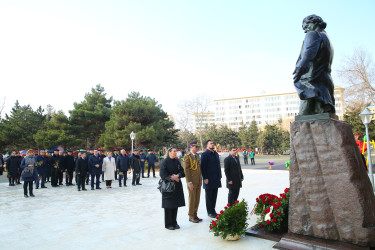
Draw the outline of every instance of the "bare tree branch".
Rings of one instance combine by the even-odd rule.
[[[372,58],[366,50],[362,48],[356,48],[352,56],[345,58],[342,66],[338,71],[339,77],[346,83],[345,100],[345,104],[347,109],[351,111],[361,111],[367,106],[371,104],[375,104],[375,68],[372,62]]]

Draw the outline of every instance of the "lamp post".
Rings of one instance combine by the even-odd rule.
[[[368,130],[368,126],[370,123],[372,119],[373,113],[366,107],[365,109],[360,115],[362,121],[365,126],[366,130],[367,149],[368,155],[368,160],[369,176],[372,187],[373,189],[374,187],[374,179],[372,171],[372,165],[370,147],[370,143]]]
[[[135,138],[135,134],[133,131],[130,133],[130,137],[132,141],[132,146],[131,151],[133,155],[133,146],[134,144],[133,143]]]

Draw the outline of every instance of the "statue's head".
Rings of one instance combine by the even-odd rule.
[[[306,33],[310,31],[316,30],[318,29],[323,30],[325,29],[327,25],[323,20],[322,18],[314,14],[312,15],[310,15],[304,18],[303,21],[302,27],[305,32]]]

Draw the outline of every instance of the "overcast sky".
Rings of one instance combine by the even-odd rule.
[[[292,73],[305,35],[301,27],[303,17],[312,14],[320,15],[328,24],[326,29],[335,50],[333,71],[337,70],[345,56],[351,55],[356,47],[364,47],[375,57],[375,1],[289,1],[271,0],[267,1],[171,0],[105,0],[99,1],[63,0],[59,1],[49,0],[0,0],[0,98],[6,97],[5,113],[9,111],[17,99],[23,105],[29,104],[34,108],[51,104],[55,109],[67,112],[73,108],[73,102],[81,102],[86,92],[99,83],[104,87],[108,95],[117,100],[125,99],[130,92],[136,91],[156,99],[168,113],[175,115],[179,101],[198,95],[207,95],[214,99],[249,96],[264,93],[293,92]],[[333,74],[335,85],[342,86],[340,80]]]

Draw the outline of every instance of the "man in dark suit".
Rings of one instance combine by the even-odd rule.
[[[229,148],[229,156],[224,159],[224,169],[226,177],[226,185],[229,190],[228,197],[228,204],[233,205],[238,198],[240,189],[242,186],[242,182],[244,178],[243,175],[241,167],[239,158],[237,156],[236,158],[237,149],[233,147]]]
[[[96,188],[97,189],[101,189],[100,186],[100,176],[102,172],[102,162],[103,164],[102,158],[98,151],[99,150],[94,150],[94,155],[92,155],[89,159],[88,163],[89,169],[91,176],[91,190],[94,190],[94,182],[95,180]]]
[[[66,186],[74,185],[72,182],[73,177],[73,173],[75,169],[75,162],[72,150],[68,150],[66,156],[64,156],[63,161],[64,171],[65,169],[66,174],[66,178],[65,182]]]
[[[201,156],[201,166],[202,176],[204,181],[203,183],[203,187],[205,190],[206,207],[207,211],[209,217],[214,218],[217,216],[216,210],[215,209],[217,197],[218,190],[221,186],[221,180],[222,176],[221,171],[220,161],[218,153],[214,150],[215,146],[211,140],[206,141],[206,150]]]
[[[80,191],[82,186],[82,190],[84,191],[88,191],[87,190],[85,187],[85,182],[86,176],[89,171],[88,170],[88,162],[86,159],[86,152],[81,153],[81,157],[77,159],[76,164],[76,173],[78,177],[77,179],[78,187],[78,191]]]

